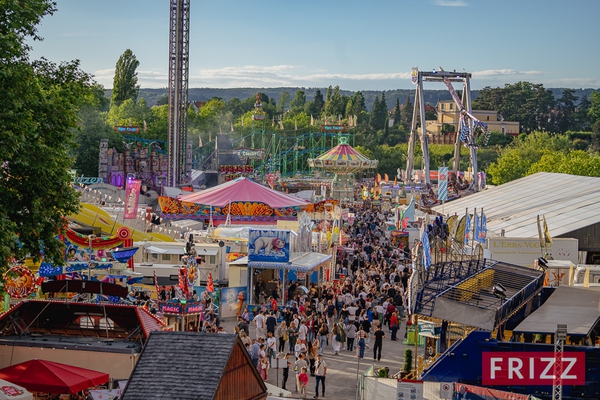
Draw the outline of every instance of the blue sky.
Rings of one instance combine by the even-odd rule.
[[[428,71],[440,66],[447,70],[464,70],[473,74],[471,88],[498,87],[521,81],[541,83],[547,88],[600,88],[600,0],[379,0],[365,1],[309,0],[291,1],[191,0],[189,87],[324,87],[337,85],[346,90],[387,90],[412,88],[410,76],[413,65]],[[55,62],[79,59],[83,70],[94,75],[96,80],[107,88],[112,88],[115,64],[125,49],[131,49],[139,61],[138,77],[141,88],[160,88],[168,86],[169,0],[56,0],[58,12],[42,21],[38,31],[45,41],[33,43],[32,58],[45,57]],[[425,89],[441,90],[443,85],[427,83]]]

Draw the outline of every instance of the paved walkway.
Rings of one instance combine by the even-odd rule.
[[[403,339],[406,325],[404,321],[398,333],[398,341],[391,341],[391,335],[388,329],[383,327],[387,338],[383,340],[382,359],[377,363],[373,358],[373,347],[365,349],[365,357],[359,361],[355,351],[342,350],[339,355],[334,355],[331,345],[326,347],[323,358],[327,363],[328,367],[325,396],[326,399],[347,400],[357,399],[357,369],[361,375],[374,364],[376,368],[383,367],[388,367],[391,375],[401,370],[404,357],[404,350],[408,348],[414,349],[414,346],[403,345]],[[282,371],[273,368],[269,370],[268,383],[281,387]],[[235,318],[226,318],[221,324],[227,333],[234,333]],[[295,375],[292,369],[287,384],[287,389],[293,393],[292,398],[301,398],[298,393],[294,393],[294,387]],[[310,375],[307,390],[307,398],[313,398],[315,394],[315,378]],[[255,329],[251,322],[250,327],[250,338],[256,338]],[[419,351],[423,351],[420,346]],[[292,361],[296,360],[292,356]]]

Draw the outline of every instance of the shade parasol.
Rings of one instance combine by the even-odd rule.
[[[105,373],[46,360],[34,359],[18,364],[0,369],[0,379],[4,379],[24,387],[30,391],[52,393],[67,393],[74,394],[87,388],[107,383],[109,380],[109,375]]]
[[[0,379],[0,400],[33,400],[33,395],[28,391],[24,388],[20,386],[2,379]]]

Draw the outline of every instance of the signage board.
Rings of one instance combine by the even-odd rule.
[[[271,262],[275,262],[280,263],[285,262],[289,262],[290,250],[290,230],[262,229],[250,229],[248,243],[248,261]]]
[[[440,398],[443,399],[452,399],[454,394],[453,385],[454,387],[453,383],[445,382],[440,382]]]
[[[398,381],[397,386],[397,400],[423,400],[423,382],[416,380],[404,380],[402,381]]]
[[[488,248],[491,253],[491,259],[525,267],[529,267],[533,264],[535,260],[542,256],[545,250],[555,260],[569,261],[576,265],[578,262],[578,240],[570,238],[554,238],[552,243],[547,245],[547,249],[543,250],[540,249],[540,242],[538,238],[499,237],[487,238]]]
[[[482,385],[487,386],[530,386],[534,385],[545,386],[552,386],[557,380],[554,375],[555,365],[557,361],[556,353],[550,352],[483,352],[482,357]],[[562,352],[562,368],[557,368],[563,372],[560,379],[563,386],[578,385],[585,385],[585,352]]]

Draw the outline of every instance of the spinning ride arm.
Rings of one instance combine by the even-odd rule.
[[[485,132],[484,142],[487,141],[488,133],[486,124],[480,121],[472,115],[470,104],[470,83],[468,77],[465,80],[464,97],[466,98],[467,108],[466,108],[456,92],[449,78],[445,75],[442,79],[458,108],[460,113],[459,131],[456,141],[453,170],[454,174],[458,175],[459,165],[459,161],[460,151],[459,144],[461,140],[470,151],[470,161],[473,176],[472,185],[473,189],[478,187],[478,172],[476,150],[478,147],[475,140],[475,129],[478,128]],[[440,66],[440,72],[444,70]]]

